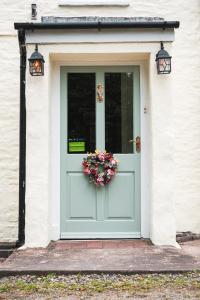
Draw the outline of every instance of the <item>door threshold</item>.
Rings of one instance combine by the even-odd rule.
[[[148,246],[152,244],[151,243],[149,239],[144,239],[140,238],[142,239],[101,239],[77,240],[72,239],[70,240],[62,240],[64,239],[55,242],[51,242],[49,246],[52,249],[58,250],[77,249],[110,249],[131,248],[143,248]]]
[[[104,232],[95,233],[85,232],[84,234],[82,233],[77,233],[71,232],[73,233],[68,232],[65,232],[61,233],[61,239],[73,239],[71,240],[78,239],[84,240],[97,239],[135,239],[135,238],[137,239],[141,238],[141,233],[139,232],[130,233],[122,232],[115,233],[111,232],[104,233]]]
[[[60,241],[64,241],[62,242],[67,241],[110,241],[108,240],[116,241],[114,240],[119,241],[125,241],[123,240],[132,241],[139,240],[143,240],[145,239],[138,237],[140,238],[60,238],[59,242]]]

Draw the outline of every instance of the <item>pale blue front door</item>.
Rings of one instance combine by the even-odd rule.
[[[141,237],[140,214],[140,152],[133,141],[140,136],[140,120],[139,67],[135,66],[125,67],[61,67],[61,183],[61,238],[76,238],[80,239],[89,238],[137,238]],[[82,161],[88,151],[94,153],[95,149],[111,151],[120,162],[117,174],[108,186],[96,188],[82,172]],[[103,101],[98,103],[97,88],[100,84],[103,88]]]

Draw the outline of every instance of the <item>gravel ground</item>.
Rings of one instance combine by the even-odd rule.
[[[51,274],[46,276],[32,276],[28,275],[24,276],[17,276],[5,277],[0,279],[0,300],[4,299],[43,300],[51,299],[70,300],[103,300],[126,299],[169,300],[200,299],[200,272],[190,272],[192,273],[178,274],[149,274],[144,275],[138,274],[133,275],[107,274],[103,274],[99,275],[95,274],[87,275],[67,275],[59,276]]]

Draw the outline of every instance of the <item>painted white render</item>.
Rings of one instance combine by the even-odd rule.
[[[92,0],[94,1],[86,0],[59,0],[58,3],[61,6],[95,6],[93,5],[98,6],[128,6],[130,2],[126,0]]]
[[[150,131],[145,133],[148,142],[144,152],[149,152],[149,165],[147,174],[149,178],[150,224],[149,231],[153,242],[157,244],[175,244],[175,231],[190,231],[200,233],[200,151],[200,83],[199,79],[200,65],[199,53],[200,49],[200,4],[199,0],[185,1],[159,1],[154,0],[148,1],[130,0],[130,6],[124,7],[101,7],[97,6],[87,7],[64,7],[58,5],[58,1],[52,0],[37,0],[39,22],[41,16],[136,16],[162,17],[168,20],[179,20],[181,25],[176,31],[175,40],[172,44],[166,44],[166,48],[173,57],[172,62],[172,74],[168,76],[157,76],[155,65],[155,55],[159,48],[159,43],[120,43],[116,50],[116,45],[110,44],[83,45],[74,47],[73,44],[41,46],[40,50],[45,58],[45,77],[33,78],[27,73],[27,172],[26,213],[26,246],[46,246],[50,239],[58,238],[58,206],[55,212],[52,197],[52,153],[51,149],[53,136],[56,132],[56,120],[52,119],[53,109],[51,85],[52,75],[59,84],[56,70],[59,64],[66,63],[67,59],[65,53],[77,53],[73,60],[80,63],[80,53],[125,53],[126,64],[130,64],[130,53],[135,63],[141,62],[141,56],[137,53],[143,53],[143,76],[148,92],[143,96],[148,112],[145,116],[150,124]],[[31,21],[30,6],[33,1],[17,0],[1,1],[0,18],[0,63],[2,70],[0,77],[0,203],[0,241],[13,241],[17,240],[18,198],[18,171],[19,91],[19,55],[17,33],[13,28],[13,23]],[[29,45],[28,50],[28,57],[33,52],[33,45]],[[101,59],[96,56],[92,62],[96,62]],[[52,120],[55,127],[52,132]],[[59,192],[53,191],[57,196]]]

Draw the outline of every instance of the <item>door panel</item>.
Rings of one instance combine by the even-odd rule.
[[[123,220],[130,219],[134,220],[134,215],[135,211],[134,204],[135,200],[134,189],[135,181],[134,177],[134,173],[130,172],[131,173],[125,173],[122,172],[118,173],[115,179],[111,184],[112,184],[112,188],[106,190],[105,205],[105,219],[114,219]],[[126,188],[128,189],[124,189],[124,186],[128,187]]]
[[[88,185],[89,185],[87,180],[83,180],[83,176],[82,173],[69,173],[71,172],[67,173],[67,181],[66,185],[67,191],[67,199],[68,197],[67,205],[68,203],[66,214],[69,220],[70,219],[96,219],[96,210],[97,212],[96,203],[96,193],[94,189],[90,189]],[[85,192],[80,194],[80,190]]]
[[[140,154],[136,152],[135,144],[128,142],[140,134],[140,115],[139,92],[139,67],[76,67],[72,68],[62,67],[61,72],[61,238],[140,238]],[[87,152],[94,152],[96,148],[113,152],[120,161],[117,174],[111,183],[104,188],[96,188],[82,172],[82,161]],[[97,102],[97,88],[98,84],[103,84],[104,99],[102,103]]]

